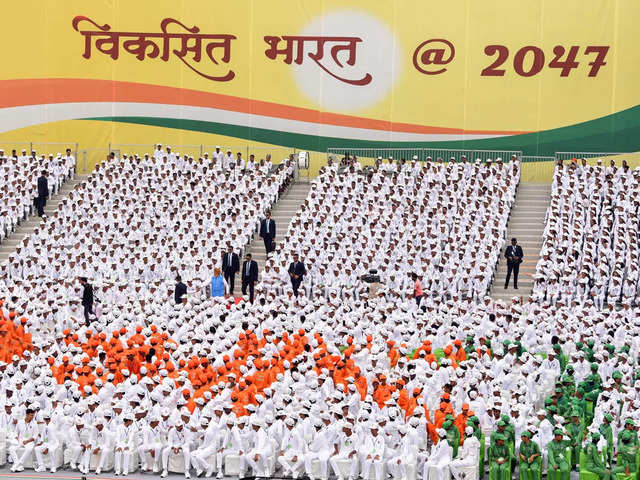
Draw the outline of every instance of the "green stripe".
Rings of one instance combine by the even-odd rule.
[[[640,105],[611,115],[565,127],[533,133],[475,140],[419,142],[394,142],[355,140],[346,138],[324,137],[237,125],[195,120],[167,118],[123,116],[90,118],[86,119],[145,125],[215,134],[270,144],[316,151],[325,151],[329,148],[433,148],[454,149],[521,150],[524,155],[533,155],[537,156],[552,155],[558,151],[632,152],[640,150]]]

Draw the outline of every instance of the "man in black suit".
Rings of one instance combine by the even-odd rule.
[[[266,253],[268,254],[274,250],[274,241],[276,234],[276,226],[275,221],[271,217],[271,213],[266,211],[266,218],[261,221],[259,233],[260,238],[262,238],[264,242]]]
[[[81,277],[80,282],[83,287],[82,301],[81,303],[84,309],[84,313],[85,323],[87,327],[90,325],[90,321],[89,316],[93,314],[93,309],[92,311],[93,303],[93,289],[92,285],[88,283],[87,277]]]
[[[38,178],[37,183],[38,195],[36,199],[37,214],[41,217],[44,215],[44,209],[46,205],[46,201],[49,194],[49,189],[48,185],[47,172],[43,170],[40,177]]]
[[[298,297],[298,291],[299,287],[302,282],[303,278],[306,273],[306,269],[303,263],[299,259],[298,254],[293,254],[293,261],[290,265],[288,270],[291,280],[293,291],[295,296]]]
[[[239,269],[239,258],[237,254],[233,252],[233,248],[229,245],[227,253],[223,254],[222,263],[222,270],[226,281],[229,287],[229,295],[233,295],[235,280],[235,276]]]
[[[180,275],[177,275],[176,280],[176,285],[174,291],[174,298],[175,304],[179,304],[184,302],[183,301],[182,297],[187,294],[187,286],[183,283]]]
[[[258,280],[258,267],[257,262],[252,260],[252,255],[248,253],[244,262],[243,262],[241,274],[241,282],[242,294],[246,295],[247,286],[249,289],[249,300],[252,304],[254,300],[254,290],[255,284]]]
[[[508,288],[510,278],[513,271],[514,284],[514,288],[518,289],[517,283],[518,281],[519,266],[522,261],[523,255],[523,251],[521,246],[517,245],[517,239],[512,237],[511,241],[511,245],[507,247],[505,252],[505,256],[507,260],[507,274],[505,284],[505,289]]]

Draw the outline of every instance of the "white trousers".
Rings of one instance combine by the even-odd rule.
[[[117,447],[115,452],[115,456],[114,460],[115,466],[114,465],[115,472],[122,473],[127,476],[131,460],[131,456],[135,452],[129,447],[124,447]],[[118,448],[122,448],[122,450],[118,452]]]
[[[363,455],[361,461],[362,464],[361,477],[366,480],[383,480],[383,476],[385,463],[384,459],[381,457],[377,460],[373,459],[376,457],[369,458],[365,455]],[[372,467],[374,474],[372,477],[371,473]]]
[[[70,464],[72,468],[75,468],[76,464],[80,461],[80,458],[83,452],[81,444],[73,443],[68,446],[70,454],[69,461]]]
[[[414,458],[406,458],[402,456],[395,456],[387,462],[387,469],[388,471],[394,479],[398,480],[407,478],[407,463],[416,463],[417,465],[417,460]],[[400,462],[398,465],[398,460]]]
[[[138,453],[142,463],[143,469],[148,470],[150,466],[147,461],[148,455],[152,456],[152,466],[154,470],[159,468],[162,460],[162,453],[164,446],[161,442],[155,442],[157,443],[144,444],[138,447]]]
[[[318,460],[320,464],[321,478],[326,480],[328,477],[328,461],[331,455],[331,451],[321,451],[319,452],[313,452],[308,454],[304,456],[304,460],[305,470],[306,474],[310,476],[312,472],[312,464],[314,460]]]
[[[37,462],[39,466],[44,468],[44,461],[43,452],[48,449],[48,455],[50,463],[50,468],[54,468],[56,464],[55,461],[55,451],[59,448],[59,444],[55,443],[44,443],[35,447],[34,450]]]
[[[284,475],[291,475],[297,477],[301,472],[304,465],[304,457],[302,453],[294,452],[285,452],[285,455],[278,457],[278,463],[282,466]],[[297,457],[295,462],[293,461],[293,457]]]
[[[173,454],[173,448],[169,447],[165,447],[162,452],[162,462],[163,470],[167,470],[168,466],[169,456]],[[184,458],[185,472],[189,470],[191,463],[191,452],[187,449],[189,448],[181,447],[181,452]]]
[[[98,466],[96,470],[100,470],[101,471],[105,469],[110,456],[113,452],[113,447],[109,446],[99,445],[93,445],[91,448],[89,458],[89,463],[90,465],[92,453],[95,449],[99,449],[99,454],[98,452],[99,457]]]
[[[14,466],[23,466],[27,459],[33,454],[35,446],[35,442],[31,442],[25,445],[13,445],[9,447],[9,451],[10,457]],[[24,448],[22,455],[18,458],[17,452],[20,447]]]
[[[269,476],[269,459],[273,452],[267,451],[260,451],[254,450],[245,455],[246,461],[251,468],[256,476]],[[259,457],[255,460],[256,455]]]
[[[217,455],[215,455],[217,451],[216,447],[202,447],[204,448],[199,448],[191,452],[191,459],[192,465],[195,469],[199,469],[208,471],[211,467],[213,471],[218,471],[218,469],[222,468],[222,465],[218,465],[217,460]],[[212,468],[208,460],[213,456],[214,460],[214,464]]]
[[[342,462],[346,461],[350,462],[350,470],[349,477],[356,478],[358,477],[359,469],[359,459],[357,454],[354,454],[350,459],[347,453],[344,455],[336,455],[331,457],[329,461],[334,472],[338,477],[338,478],[342,478],[342,474],[338,464],[338,462]]]

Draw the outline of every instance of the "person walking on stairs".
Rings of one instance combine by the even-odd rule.
[[[267,254],[271,253],[275,248],[275,244],[274,240],[276,235],[276,226],[275,221],[271,217],[271,213],[266,211],[266,218],[262,220],[260,227],[259,234],[260,238],[262,238],[264,242],[265,250]]]
[[[507,260],[507,274],[505,284],[505,289],[509,288],[508,287],[511,275],[513,273],[514,284],[514,288],[518,290],[518,279],[519,267],[523,257],[523,251],[521,246],[517,245],[517,239],[512,237],[511,241],[511,245],[507,247],[505,252],[505,256]]]
[[[48,177],[47,171],[43,170],[40,176],[37,181],[37,189],[38,195],[35,201],[38,215],[40,217],[44,217],[44,210],[49,193],[48,180],[47,175]]]
[[[247,294],[247,286],[249,290],[249,300],[251,304],[254,300],[254,291],[255,285],[258,280],[258,266],[256,261],[252,260],[252,255],[247,252],[246,258],[242,265],[241,282],[242,280],[241,287],[243,296]]]
[[[240,268],[238,254],[234,253],[232,246],[229,246],[227,253],[223,254],[222,261],[222,271],[224,275],[224,278],[228,285],[228,294],[233,296],[235,281],[235,277]]]

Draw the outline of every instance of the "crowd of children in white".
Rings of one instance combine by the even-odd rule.
[[[0,464],[10,463],[11,471],[71,469],[86,473],[125,475],[136,471],[204,477],[284,476],[294,478],[472,480],[488,474],[491,480],[507,480],[517,471],[522,480],[537,480],[545,472],[551,480],[568,480],[572,469],[600,480],[631,479],[636,473],[640,392],[640,314],[632,296],[599,302],[591,293],[599,281],[588,262],[607,257],[607,286],[632,277],[636,267],[637,199],[630,192],[636,173],[558,166],[545,243],[532,298],[504,303],[486,296],[502,246],[520,172],[519,162],[425,163],[400,162],[368,172],[325,166],[266,266],[254,303],[209,297],[202,287],[222,259],[218,247],[243,248],[292,175],[292,167],[237,170],[222,158],[181,159],[166,149],[145,158],[112,158],[100,165],[21,246],[0,270]],[[555,275],[546,271],[550,257],[575,286],[586,273],[588,288],[556,297],[539,286]],[[104,302],[90,324],[85,324],[76,276],[89,276]],[[310,273],[298,296],[292,295],[287,278],[279,273],[295,250],[304,260]],[[177,272],[190,283],[185,302],[171,302],[172,281]],[[372,268],[378,270],[383,286],[375,292],[357,279]],[[415,272],[425,281],[422,300],[412,298],[413,284],[405,279]],[[576,238],[590,241],[584,251],[572,245]]]

